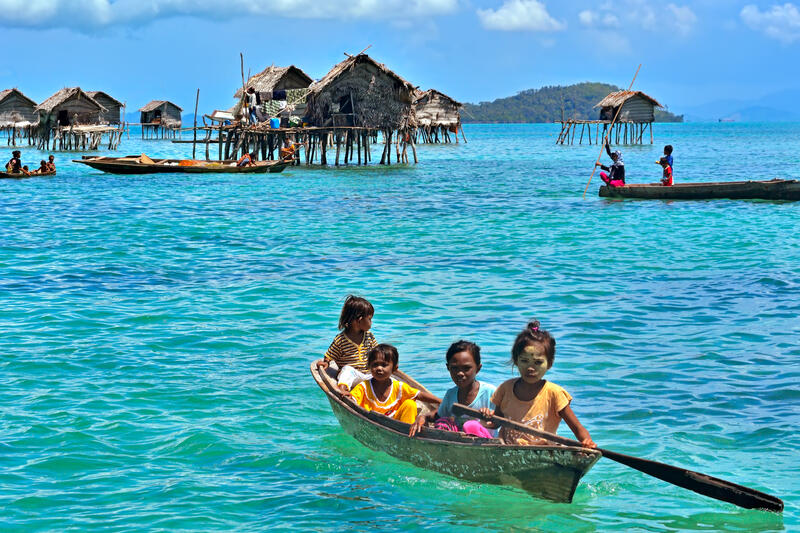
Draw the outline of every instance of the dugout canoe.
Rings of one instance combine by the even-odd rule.
[[[470,481],[518,487],[537,497],[557,502],[571,502],[579,481],[601,457],[600,452],[590,449],[557,445],[537,446],[506,445],[499,439],[484,439],[462,433],[449,432],[426,427],[414,438],[408,437],[409,425],[374,412],[364,410],[343,398],[332,377],[325,371],[319,372],[316,361],[311,364],[311,374],[328,399],[334,413],[344,431],[366,446],[417,466]],[[421,390],[425,387],[398,370],[393,376]],[[422,409],[431,410],[433,406],[417,402]]]
[[[56,175],[56,170],[51,172],[43,173],[34,173],[32,172],[28,175],[22,173],[18,173],[0,172],[0,179],[22,179],[53,176]]]
[[[711,182],[707,183],[678,183],[671,186],[663,186],[659,184],[633,184],[622,187],[611,187],[604,185],[599,188],[599,196],[609,198],[670,199],[693,200],[728,199],[800,200],[800,181],[793,180],[774,179],[767,181]]]
[[[290,163],[282,161],[258,161],[252,166],[237,166],[235,160],[217,161],[187,160],[171,159],[152,159],[134,155],[122,157],[84,156],[80,159],[73,160],[73,162],[80,163],[105,172],[117,174],[185,173],[197,174],[202,173],[240,173],[244,174],[273,173],[282,172]]]

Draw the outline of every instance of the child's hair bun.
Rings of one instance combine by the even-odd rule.
[[[539,331],[540,323],[538,320],[533,320],[528,323],[527,327],[530,331],[535,333]]]

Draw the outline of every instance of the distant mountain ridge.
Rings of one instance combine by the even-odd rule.
[[[719,119],[736,121],[791,122],[800,121],[800,113],[796,108],[796,103],[800,97],[800,90],[789,89],[775,92],[759,97],[747,100],[735,99],[722,99],[709,102],[701,105],[689,106],[684,108],[686,120],[697,121],[715,121]]]
[[[463,122],[482,123],[549,123],[562,119],[562,107],[564,119],[596,120],[599,116],[599,109],[593,107],[611,92],[622,90],[618,87],[610,84],[591,82],[586,82],[567,86],[550,86],[522,91],[514,96],[497,99],[491,102],[481,102],[477,104],[465,104],[461,114]],[[656,122],[682,122],[684,117],[662,110],[656,110]]]

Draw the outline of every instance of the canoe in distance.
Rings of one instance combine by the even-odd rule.
[[[409,425],[377,413],[365,410],[343,398],[333,379],[327,372],[318,370],[316,361],[311,364],[311,374],[328,399],[335,415],[344,431],[366,446],[417,466],[470,481],[518,487],[537,497],[557,502],[571,502],[580,479],[588,472],[601,456],[599,452],[590,449],[557,445],[537,446],[506,445],[499,439],[484,439],[462,433],[444,431],[425,426],[414,438],[408,437]],[[425,388],[398,370],[394,377],[421,389]],[[431,410],[434,406],[418,403],[425,410]]]
[[[132,155],[123,157],[84,156],[82,159],[72,161],[106,172],[118,174],[185,173],[247,173],[276,173],[281,172],[288,166],[290,162],[278,161],[258,161],[249,166],[236,166],[236,161],[211,161],[167,159],[152,159],[140,156]]]
[[[800,200],[800,180],[788,180],[774,179],[767,181],[713,182],[703,183],[678,183],[671,186],[664,186],[660,184],[633,184],[622,187],[611,187],[604,185],[599,188],[599,197],[616,198],[666,199],[697,200],[720,199],[754,199],[777,200]]]
[[[53,171],[45,173],[34,173],[32,172],[28,175],[22,173],[18,173],[0,172],[0,179],[22,179],[53,176],[56,175],[56,171]]]

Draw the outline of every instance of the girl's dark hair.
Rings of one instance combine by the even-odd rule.
[[[553,366],[555,354],[556,342],[549,332],[540,328],[540,324],[538,320],[534,320],[529,322],[526,328],[521,332],[517,336],[512,349],[512,360],[515,365],[520,355],[527,346],[536,343],[541,344],[544,348],[549,367]]]
[[[395,370],[399,364],[399,355],[397,350],[393,345],[387,344],[380,344],[370,349],[367,355],[367,365],[370,366],[372,362],[376,359],[378,355],[382,355],[384,359],[393,363]]]
[[[673,153],[673,149],[672,145],[667,145],[664,147],[664,151],[667,155],[671,155],[672,151]]]
[[[365,316],[370,316],[374,315],[374,309],[371,303],[365,299],[351,294],[347,296],[344,302],[340,316],[338,326],[340,330],[346,329],[352,321],[357,320]]]
[[[446,358],[447,363],[449,364],[453,356],[457,353],[464,351],[468,352],[473,358],[478,367],[481,363],[480,348],[477,344],[464,340],[459,340],[451,345],[447,351]]]

